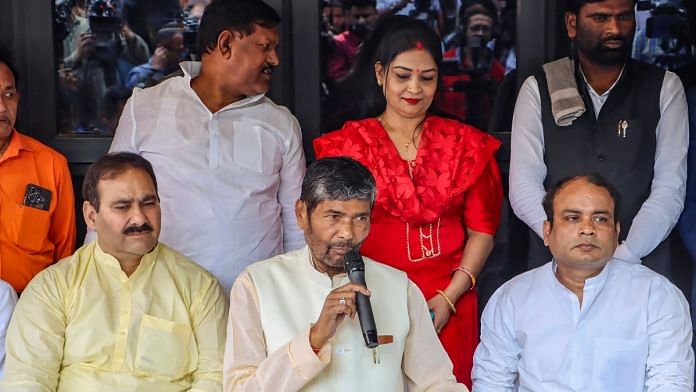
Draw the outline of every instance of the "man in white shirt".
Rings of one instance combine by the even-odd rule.
[[[296,205],[297,224],[304,232],[308,247],[250,265],[238,278],[231,291],[230,302],[234,311],[230,313],[224,363],[224,390],[228,392],[259,391],[403,391],[406,385],[410,391],[468,391],[465,385],[455,383],[452,364],[438,339],[422,293],[403,272],[365,258],[365,277],[369,290],[364,286],[349,282],[343,266],[346,253],[359,247],[368,234],[370,226],[370,214],[375,196],[375,180],[367,168],[349,157],[323,158],[310,165],[303,183],[301,196]],[[356,292],[369,296],[380,344],[375,350],[366,348],[356,311]]]
[[[480,343],[475,354],[472,377],[475,391],[554,391],[694,391],[694,356],[691,346],[692,333],[687,302],[681,292],[664,277],[643,266],[612,257],[618,244],[620,224],[615,219],[615,212],[620,206],[618,191],[598,174],[583,174],[563,180],[549,190],[542,203],[549,218],[543,224],[544,241],[555,258],[545,265],[522,274],[508,282],[496,291],[483,312]]]
[[[280,62],[277,53],[279,16],[271,7],[259,0],[215,0],[207,7],[201,20],[198,36],[202,62],[182,62],[183,75],[173,77],[149,89],[135,89],[122,114],[110,151],[128,151],[140,154],[152,163],[159,181],[163,224],[161,240],[193,260],[215,275],[225,290],[229,290],[236,276],[249,264],[303,246],[304,240],[294,221],[294,202],[299,195],[305,165],[299,123],[286,108],[275,104],[266,96],[273,68]]]
[[[623,229],[615,257],[629,262],[642,263],[671,278],[672,273],[667,246],[656,247],[670,234],[684,205],[688,136],[687,109],[683,85],[674,73],[629,59],[635,27],[634,0],[569,0],[565,18],[566,26],[574,48],[573,68],[568,76],[559,76],[559,72],[552,72],[550,76],[541,70],[524,82],[517,99],[512,125],[510,175],[510,202],[515,212],[540,238],[545,215],[540,204],[546,190],[563,177],[582,171],[599,172],[618,188],[624,201],[622,209],[616,213]],[[553,106],[569,99],[573,94],[584,109],[571,123],[559,124]],[[553,79],[560,79],[565,88],[552,91]],[[541,263],[547,260],[541,257],[531,257],[529,263]],[[576,87],[567,87],[574,78]]]

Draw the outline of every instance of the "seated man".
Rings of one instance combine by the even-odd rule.
[[[0,48],[0,278],[13,286],[16,292],[21,293],[32,278],[41,270],[61,259],[70,255],[74,250],[76,233],[73,189],[67,161],[61,154],[31,137],[21,133],[13,127],[17,118],[20,96],[16,79],[17,75],[6,51]]]
[[[343,268],[344,257],[351,250],[358,249],[370,230],[370,213],[375,197],[375,181],[368,169],[350,158],[323,158],[310,165],[302,185],[301,198],[295,204],[298,225],[303,231],[308,246],[249,266],[239,277],[232,288],[230,303],[235,310],[229,319],[224,364],[224,391],[292,391],[303,390],[326,391],[402,391],[405,383],[412,390],[467,391],[466,385],[456,384],[451,363],[437,337],[423,295],[404,273],[365,258],[365,274],[368,287],[350,283]],[[369,295],[381,343],[375,352],[365,347],[355,307],[356,292]]]
[[[44,270],[33,279],[21,296],[8,330],[5,375],[1,390],[14,392],[25,391],[220,391],[222,384],[222,365],[227,309],[226,299],[215,278],[190,260],[158,241],[160,230],[160,209],[156,180],[150,163],[136,154],[118,153],[99,158],[88,170],[83,183],[83,212],[87,226],[98,233],[98,240],[83,246],[75,254]]]
[[[475,391],[656,391],[693,391],[694,355],[691,346],[692,333],[687,302],[681,292],[664,277],[641,265],[628,263],[612,257],[618,244],[619,226],[615,213],[619,208],[619,192],[597,174],[584,174],[562,180],[546,194],[543,204],[548,219],[543,223],[544,243],[549,247],[554,259],[545,265],[520,275],[502,286],[491,298],[483,313],[480,343],[474,358],[473,378]]]

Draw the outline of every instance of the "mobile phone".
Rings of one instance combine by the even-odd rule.
[[[50,204],[52,196],[52,192],[48,189],[39,186],[34,184],[28,184],[24,196],[23,205],[41,210],[48,211],[50,207]]]

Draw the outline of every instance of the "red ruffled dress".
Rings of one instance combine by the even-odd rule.
[[[499,224],[502,198],[502,187],[500,175],[494,155],[500,144],[496,139],[474,128],[456,121],[430,116],[424,122],[416,160],[410,164],[401,158],[380,122],[374,118],[346,123],[342,129],[325,135],[313,141],[317,158],[332,156],[349,156],[364,164],[374,175],[377,185],[377,199],[371,215],[371,232],[360,250],[364,255],[406,272],[411,280],[422,290],[426,300],[438,295],[435,290],[444,290],[450,282],[452,270],[460,264],[466,240],[466,228],[493,235]],[[471,387],[471,373],[474,351],[478,342],[477,297],[475,291],[469,291],[456,303],[457,313],[452,315],[440,334],[440,338],[454,365],[454,373],[457,379]]]

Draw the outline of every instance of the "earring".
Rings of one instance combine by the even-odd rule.
[[[381,79],[378,79],[377,82],[378,86],[382,86],[383,83]]]

